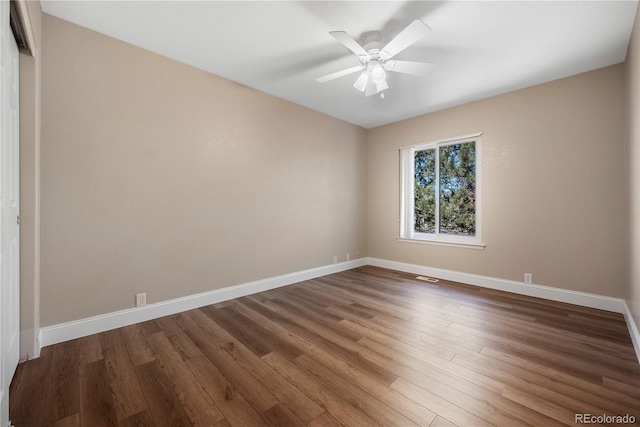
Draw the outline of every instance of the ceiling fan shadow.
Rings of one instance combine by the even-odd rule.
[[[429,25],[429,15],[441,7],[447,2],[439,1],[408,1],[401,3],[391,19],[388,20],[381,29],[381,33],[387,42],[394,38],[398,34],[411,22],[416,19],[422,20],[425,24]]]

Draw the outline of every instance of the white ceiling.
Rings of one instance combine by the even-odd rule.
[[[66,1],[43,0],[42,9],[47,13],[276,96],[361,126],[369,128],[610,65],[624,62],[638,1],[480,1],[458,2],[409,1],[343,2],[317,1]],[[329,31],[344,30],[358,40],[364,32],[381,30],[384,41],[390,40],[414,19],[420,19],[433,29],[427,36],[394,58],[435,63],[436,67],[426,78],[388,72],[389,87],[383,100],[378,96],[366,97],[352,86],[358,74],[354,74],[323,84],[314,81],[317,77],[357,65],[358,58],[329,35]]]

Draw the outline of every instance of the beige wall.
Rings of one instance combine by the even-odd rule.
[[[134,306],[134,293],[145,292],[150,303],[331,263],[332,257],[359,252],[376,257],[520,281],[524,272],[533,273],[534,283],[618,297],[627,296],[638,318],[639,272],[632,272],[634,286],[628,294],[628,183],[625,168],[624,123],[624,75],[638,88],[638,78],[629,78],[632,65],[617,65],[367,131],[46,15],[43,19],[41,325],[45,326]],[[483,233],[486,249],[478,250],[397,242],[399,205],[398,150],[400,146],[482,131]],[[638,183],[638,138],[631,139],[636,161],[633,171]],[[635,206],[640,205],[636,184]],[[637,133],[633,123],[626,129]]]
[[[364,220],[366,197],[366,130],[254,90],[50,16],[43,15],[42,147],[41,324],[45,326],[132,307],[135,293],[146,292],[148,304],[174,298],[328,264],[336,254],[341,261],[366,247]]]
[[[630,186],[630,242],[630,284],[626,299],[638,328],[640,328],[640,9],[639,7],[636,17],[625,65],[626,101],[626,139],[628,146],[628,150]]]
[[[617,65],[377,128],[369,131],[368,152],[368,256],[506,279],[522,281],[524,272],[533,273],[533,283],[617,297],[623,297],[626,280],[627,202],[623,134],[623,66]],[[399,147],[473,133],[482,130],[482,234],[487,247],[483,250],[397,242],[399,223]]]
[[[19,57],[20,79],[20,206],[21,225],[20,230],[20,263],[21,289],[20,320],[21,324],[20,355],[21,359],[27,359],[38,355],[39,346],[36,342],[39,331],[39,248],[39,214],[40,132],[41,84],[41,26],[42,14],[39,1],[25,1],[21,3],[26,7],[27,21],[31,26],[34,42],[32,53],[22,51]]]

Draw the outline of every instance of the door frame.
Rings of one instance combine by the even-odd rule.
[[[15,43],[15,36],[10,21],[10,14],[21,29],[22,40],[26,45],[17,54],[14,59],[16,68],[16,85],[15,90],[18,96],[16,100],[16,113],[19,117],[20,111],[19,88],[19,71],[20,53],[35,56],[36,49],[34,33],[26,0],[19,0],[15,2],[3,1],[0,7],[0,31],[4,31],[9,43]],[[4,309],[0,313],[0,427],[7,427],[11,425],[9,419],[9,389],[14,371],[12,367],[6,365],[8,363],[7,357],[9,351],[16,352],[22,357],[20,346],[21,334],[20,318],[17,319],[17,341],[18,348],[7,348],[9,336],[7,332],[9,317]],[[12,178],[18,183],[20,179],[20,160],[11,168]],[[19,123],[14,131],[17,139],[15,148],[17,159],[19,159],[20,145],[20,128]],[[6,50],[8,45],[3,44],[0,49],[0,54],[5,60],[5,71],[11,65],[6,58],[9,54]],[[17,255],[17,262],[18,292],[20,292],[21,285],[19,281],[20,269],[20,251]],[[0,162],[0,176],[4,177],[7,173],[2,162]],[[0,87],[0,99],[6,96],[3,92],[5,88],[3,83]],[[4,295],[6,291],[5,283],[1,283],[0,292]],[[21,301],[18,293],[16,307],[19,312]],[[16,197],[19,203],[20,189],[18,185]],[[5,129],[0,127],[0,135],[6,134]],[[0,233],[4,231],[5,224],[0,224]],[[17,232],[18,246],[20,239],[19,226]],[[1,102],[2,109],[10,103]],[[35,311],[39,311],[39,307],[34,307]],[[0,79],[5,80],[4,73]],[[6,223],[11,224],[8,218]]]

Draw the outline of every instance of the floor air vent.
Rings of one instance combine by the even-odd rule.
[[[435,283],[439,282],[439,279],[429,277],[421,276],[417,276],[416,279],[433,283]]]

